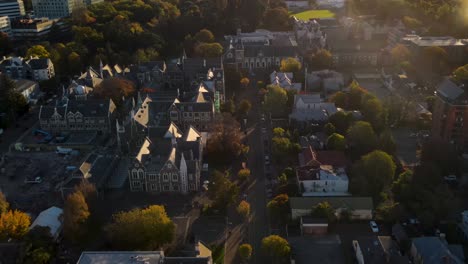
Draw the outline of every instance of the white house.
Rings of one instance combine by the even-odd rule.
[[[24,79],[20,79],[22,80],[15,80],[16,88],[15,86],[16,91],[22,94],[25,98],[27,102],[32,104],[36,104],[38,99],[40,98],[41,93],[39,88],[39,84],[37,82]]]
[[[295,90],[298,92],[300,92],[302,88],[302,84],[300,83],[294,83],[293,80],[294,74],[291,72],[279,72],[273,71],[270,75],[270,83],[273,85],[279,86],[285,89],[291,90],[289,89]]]
[[[373,202],[371,197],[290,197],[289,199],[292,219],[296,221],[299,217],[306,216],[310,216],[314,207],[320,203],[327,202],[335,209],[335,213],[339,218],[342,211],[346,211],[350,212],[352,220],[353,219],[367,220],[372,219],[373,211]]]
[[[299,186],[302,196],[345,196],[349,195],[348,190],[348,186],[349,180],[344,168],[334,168],[328,165],[321,165],[320,167],[312,166],[305,166],[297,168],[296,172]]]
[[[295,94],[294,101],[293,110],[289,117],[291,118],[289,119],[298,122],[326,122],[331,115],[337,112],[337,109],[334,103],[323,102],[319,94]]]
[[[55,239],[57,239],[62,229],[62,224],[63,226],[62,219],[63,209],[53,206],[41,212],[38,216],[34,221],[30,227],[30,229],[32,229],[37,226],[45,227],[49,227],[51,236]]]

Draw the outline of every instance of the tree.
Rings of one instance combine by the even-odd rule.
[[[311,69],[316,70],[330,69],[333,63],[333,60],[331,52],[325,49],[319,49],[317,52],[309,54],[306,57],[308,63],[311,68]]]
[[[402,21],[407,28],[410,29],[414,30],[419,28],[423,26],[422,22],[415,18],[407,16],[404,16],[402,20]]]
[[[245,181],[250,177],[251,173],[249,169],[240,169],[238,173],[238,177],[240,181]]]
[[[82,68],[81,58],[79,54],[75,52],[71,52],[67,57],[67,61],[69,63],[67,64],[70,73],[76,74],[80,72],[81,72]]]
[[[289,72],[296,73],[300,71],[302,66],[300,62],[297,59],[289,57],[290,58],[284,59],[281,62],[280,71],[283,72]]]
[[[285,31],[290,29],[290,16],[289,18],[288,10],[282,7],[277,7],[275,8],[270,8],[265,11],[264,15],[263,24],[264,22],[264,27],[269,30],[280,31]]]
[[[212,173],[210,183],[208,189],[208,195],[214,202],[214,206],[218,208],[223,209],[232,204],[237,200],[239,192],[239,188],[236,184],[229,180],[229,175],[225,175],[219,171],[216,170]]]
[[[130,250],[153,250],[158,249],[165,244],[172,242],[175,231],[175,225],[167,215],[164,206],[156,205],[152,205],[144,209],[136,209],[126,212],[120,212],[114,215],[111,223],[106,226],[105,230],[108,236],[109,240],[116,248]]]
[[[12,42],[10,38],[7,33],[3,32],[0,32],[0,56],[3,56],[8,54],[12,50],[13,46]]]
[[[283,238],[277,235],[271,235],[262,239],[262,250],[269,256],[275,259],[279,258],[280,259],[287,257],[290,255],[291,249],[288,242]]]
[[[5,195],[1,192],[0,193],[0,214],[5,213],[7,212],[9,208],[9,204],[6,199]]]
[[[31,57],[48,58],[49,58],[50,54],[43,45],[35,45],[33,46],[27,50],[26,55],[27,58]]]
[[[287,194],[279,194],[270,201],[268,202],[267,207],[269,212],[272,217],[273,215],[272,219],[278,219],[281,221],[285,221],[288,213],[288,206],[289,198]]]
[[[459,82],[463,83],[468,81],[468,64],[466,64],[466,65],[458,67],[453,73],[453,78]]]
[[[397,44],[396,46],[392,48],[391,53],[393,60],[398,63],[409,60],[410,56],[410,52],[408,48],[405,46],[401,44]]]
[[[247,201],[243,200],[238,204],[237,211],[244,219],[248,219],[250,214],[250,205]]]
[[[210,30],[206,29],[203,29],[201,30],[195,34],[194,39],[200,43],[210,43],[214,42],[215,38],[213,34]]]
[[[329,122],[335,127],[336,132],[342,134],[346,133],[352,123],[354,118],[353,119],[352,113],[347,113],[343,111],[338,111],[330,116],[329,118]]]
[[[250,110],[252,106],[250,102],[246,99],[243,99],[239,104],[238,108],[238,112],[240,116],[247,116],[247,115]]]
[[[236,110],[235,104],[232,98],[223,103],[220,108],[221,112],[225,113],[234,114]]]
[[[334,103],[335,103],[336,107],[337,107],[341,108],[346,109],[348,104],[347,99],[348,101],[347,94],[345,93],[340,91],[338,92],[337,92],[332,95],[331,94],[330,101]]]
[[[346,141],[344,136],[340,134],[336,133],[332,133],[328,138],[326,143],[329,150],[333,150],[344,151],[346,147]]]
[[[336,129],[334,125],[331,123],[327,123],[326,125],[325,123],[324,130],[325,134],[329,136],[334,133],[335,133]]]
[[[205,57],[209,58],[212,57],[219,57],[222,55],[223,51],[223,47],[218,43],[201,43],[195,47],[195,53],[200,57]]]
[[[84,196],[82,192],[78,191],[73,193],[68,196],[65,202],[64,209],[64,228],[63,226],[64,236],[72,242],[78,242],[86,232],[85,225],[90,215],[89,209]]]
[[[32,261],[31,263],[40,264],[49,264],[52,257],[50,253],[46,250],[43,248],[37,248],[33,250],[29,255]]]
[[[29,229],[30,223],[31,225],[31,220],[29,215],[23,212],[16,210],[10,210],[1,214],[0,215],[0,240],[4,241],[10,238],[16,239],[20,239],[26,235]]]
[[[312,216],[318,218],[324,218],[328,220],[330,222],[334,222],[336,219],[335,211],[328,202],[324,201],[326,202],[322,202],[313,207],[312,212]]]
[[[352,174],[353,176],[350,185],[351,192],[356,195],[371,195],[376,201],[379,197],[379,194],[393,182],[393,178],[395,174],[396,166],[391,156],[384,152],[379,150],[376,150],[362,157],[360,161],[355,164],[352,169]]]
[[[351,126],[348,130],[346,137],[348,142],[348,146],[352,148],[354,153],[359,156],[367,153],[376,148],[377,138],[371,125],[367,122],[362,121],[358,121]]]
[[[240,125],[230,114],[224,114],[220,119],[215,120],[214,124],[212,125],[211,134],[207,141],[206,151],[208,155],[210,161],[219,164],[223,164],[228,163],[232,161],[232,157],[236,157],[240,155],[242,151],[243,147],[241,140]]]
[[[132,81],[122,78],[116,77],[112,77],[114,78],[109,78],[104,80],[98,87],[96,87],[95,93],[100,96],[104,98],[108,98],[118,105],[122,104],[122,96],[126,97],[130,97],[135,93],[136,89],[134,84]]]
[[[421,65],[429,71],[436,74],[445,74],[446,71],[448,67],[448,55],[446,51],[442,48],[437,46],[432,46],[428,47],[425,47],[422,52],[420,56]]]
[[[28,105],[24,96],[17,91],[15,82],[9,78],[6,74],[0,75],[0,112],[7,113],[10,120],[14,120],[16,117],[16,115],[24,112],[28,109]]]
[[[270,85],[268,86],[267,87],[267,92],[265,95],[264,106],[266,110],[271,112],[272,114],[276,116],[284,114],[286,110],[286,106],[288,99],[286,90],[278,86]]]
[[[245,88],[250,84],[250,80],[246,77],[244,77],[240,80],[240,84]]]
[[[390,154],[394,154],[396,151],[397,146],[392,134],[390,130],[385,130],[380,134],[378,142],[378,148]]]
[[[384,112],[382,104],[379,99],[375,98],[371,98],[371,99],[365,101],[362,106],[362,110],[361,110],[365,120],[372,124],[374,130],[379,131],[383,128],[385,122],[384,117]]]
[[[241,256],[242,261],[246,263],[250,260],[252,253],[253,250],[251,245],[249,244],[243,244],[239,246],[238,251],[240,258]]]

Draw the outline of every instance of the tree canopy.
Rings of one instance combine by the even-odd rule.
[[[460,82],[464,83],[468,81],[468,64],[465,64],[465,65],[458,67],[453,73],[453,77],[459,82]]]
[[[86,232],[86,224],[90,216],[88,205],[86,202],[85,197],[81,191],[75,191],[74,193],[70,194],[67,198],[65,202],[64,209],[64,225],[63,229],[65,238],[73,242],[78,242],[83,236]]]
[[[274,115],[279,115],[283,114],[286,110],[286,106],[288,101],[288,98],[286,90],[278,86],[273,85],[269,85],[268,87],[267,85],[267,92],[265,95],[264,106],[266,110],[271,112]]]
[[[284,59],[281,62],[280,71],[283,72],[291,72],[296,73],[300,71],[302,67],[301,63],[295,58],[294,58],[288,57],[290,58]]]
[[[248,219],[248,218],[250,214],[250,205],[247,201],[243,200],[238,204],[237,211],[244,219]]]
[[[370,123],[362,121],[358,121],[351,126],[348,130],[346,137],[348,144],[352,149],[356,155],[360,155],[365,154],[375,149],[377,141],[377,136],[376,136],[372,127]]]
[[[215,121],[213,125],[211,135],[207,141],[206,151],[210,160],[211,161],[218,164],[223,164],[231,162],[232,157],[235,157],[240,155],[243,149],[243,145],[241,141],[240,124],[229,114],[224,114],[221,118]]]
[[[5,195],[1,192],[0,193],[0,214],[5,213],[8,211],[9,205],[9,204],[6,199]]]
[[[332,133],[327,139],[327,143],[326,141],[327,147],[328,149],[333,150],[344,151],[346,147],[346,141],[344,136],[340,134],[336,133]]]
[[[239,192],[239,188],[234,182],[230,181],[228,176],[219,171],[215,170],[212,174],[210,179],[210,183],[208,189],[208,195],[214,202],[214,206],[218,208],[223,209],[235,202],[238,196]]]
[[[281,221],[285,221],[289,210],[289,198],[287,194],[279,194],[270,201],[268,202],[267,207],[270,214],[276,219],[280,219]]]
[[[325,201],[318,204],[312,209],[312,216],[318,218],[322,218],[326,219],[330,222],[332,222],[336,220],[335,210],[332,207],[329,203]]]
[[[31,225],[31,220],[29,215],[23,212],[16,210],[10,210],[1,214],[0,215],[0,240],[4,241],[10,238],[16,239],[20,239],[26,235],[29,229],[30,223]]]
[[[248,262],[246,261],[250,260],[252,253],[253,250],[251,245],[249,244],[243,244],[239,246],[238,251],[239,255],[244,262]]]
[[[34,45],[27,50],[26,55],[27,58],[31,57],[48,58],[49,58],[50,54],[45,48],[44,46],[40,45]]]
[[[291,249],[287,240],[277,235],[271,235],[262,239],[262,249],[265,253],[271,257],[276,258],[280,258],[287,257],[291,253]]]
[[[331,68],[333,64],[333,60],[331,52],[325,49],[319,49],[318,51],[311,53],[310,53],[306,55],[306,59],[309,65],[312,70],[318,70],[329,69]]]
[[[105,228],[110,242],[118,249],[135,250],[154,250],[158,249],[165,244],[170,243],[173,239],[175,231],[175,225],[167,215],[163,206],[157,205],[152,205],[144,209],[136,209],[126,212],[121,212],[114,215],[111,223]]]

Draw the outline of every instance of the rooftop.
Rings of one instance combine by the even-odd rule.
[[[449,250],[448,245],[445,241],[438,237],[419,237],[413,239],[413,244],[416,248],[419,256],[420,255],[424,263],[433,264],[437,264],[442,263],[446,260],[447,262],[444,263],[460,264],[464,262],[456,256]]]
[[[347,208],[353,210],[373,210],[373,202],[371,197],[291,197],[289,198],[291,209],[307,210],[311,210],[313,207],[322,202],[328,202],[334,208]]]
[[[140,264],[160,264],[164,254],[160,251],[102,251],[83,251],[77,263],[78,264]]]

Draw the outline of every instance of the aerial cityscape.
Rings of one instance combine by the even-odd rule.
[[[0,0],[0,264],[369,264],[468,264],[468,0]]]

